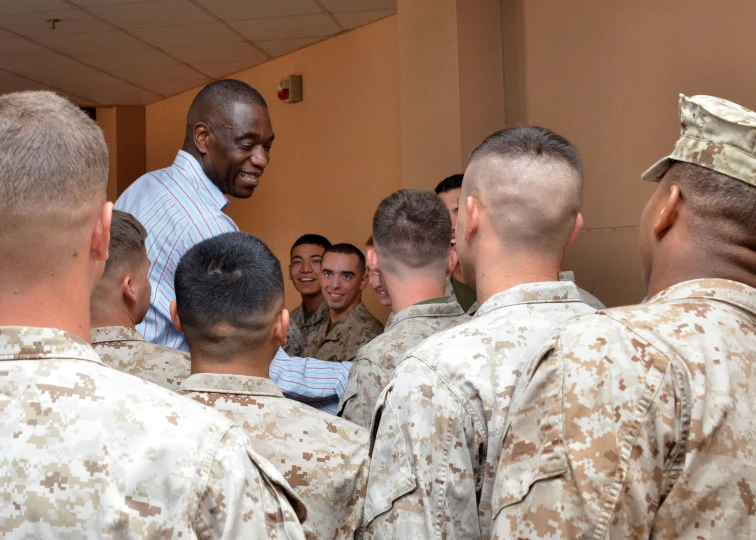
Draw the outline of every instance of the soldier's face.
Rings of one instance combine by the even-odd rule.
[[[330,309],[338,313],[349,311],[359,304],[362,292],[367,284],[367,276],[361,267],[358,256],[353,254],[329,253],[324,255],[321,267],[321,287],[326,302]]]
[[[293,248],[291,255],[291,262],[289,267],[290,273],[290,278],[298,292],[303,296],[310,296],[320,294],[320,272],[322,259],[325,248],[312,244],[304,244]]]
[[[455,231],[459,208],[459,200],[461,193],[461,189],[455,189],[447,192],[439,194],[439,196],[447,207],[451,218],[452,226],[452,239],[455,239],[456,233]]]

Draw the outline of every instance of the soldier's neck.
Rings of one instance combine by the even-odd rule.
[[[647,293],[649,299],[666,289],[682,282],[699,279],[724,279],[738,282],[756,288],[756,274],[747,268],[756,268],[756,254],[744,251],[740,254],[753,259],[749,262],[744,260],[744,256],[740,257],[742,264],[732,264],[728,262],[733,260],[734,253],[720,254],[707,258],[700,258],[693,256],[668,257],[658,256],[654,262],[654,267],[650,275]]]
[[[330,323],[334,324],[338,323],[344,320],[349,314],[354,309],[361,303],[361,296],[356,299],[356,300],[352,305],[341,311],[337,311],[329,308]]]
[[[475,261],[475,272],[476,280],[475,285],[477,301],[480,306],[487,301],[491,296],[517,286],[530,283],[558,281],[560,261],[558,257],[543,257],[533,254],[526,254],[518,256],[506,255],[499,261],[506,261],[506,265],[492,261]]]
[[[120,326],[135,329],[136,324],[132,316],[127,310],[109,309],[101,307],[92,304],[90,313],[91,325],[92,328],[110,327]]]
[[[222,358],[214,357],[200,351],[192,350],[190,345],[191,363],[191,374],[204,373],[239,375],[252,377],[269,378],[270,365],[276,352],[272,355],[268,352],[259,352],[235,356],[230,356]]]
[[[461,266],[458,263],[452,274],[455,280],[461,283],[465,283],[462,272]]]
[[[437,298],[441,298],[445,296],[445,276],[438,276],[434,277],[425,275],[411,276],[406,275],[400,276],[384,271],[382,277],[385,282],[388,293],[391,299],[391,310],[395,314],[417,303]]]
[[[324,300],[324,298],[321,292],[314,295],[302,296],[302,302],[304,310],[310,313],[315,312],[320,306]]]

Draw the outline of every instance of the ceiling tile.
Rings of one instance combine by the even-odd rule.
[[[123,84],[121,81],[107,74],[95,70],[91,70],[87,73],[61,73],[55,74],[39,73],[32,78],[42,83],[73,93],[77,94],[81,91],[91,87],[106,86],[115,86]]]
[[[56,55],[52,56],[37,58],[32,62],[25,58],[5,59],[0,59],[0,69],[4,69],[24,76],[33,77],[39,73],[51,75],[62,74],[71,74],[88,73],[92,71],[90,67],[62,55]]]
[[[97,107],[98,104],[91,100],[84,98],[80,97],[76,95],[65,92],[60,91],[56,91],[57,94],[63,96],[76,105],[80,107]]]
[[[311,0],[198,0],[202,5],[219,17],[227,21],[300,15],[321,14],[322,10]]]
[[[240,61],[225,62],[213,63],[207,63],[193,64],[193,67],[203,73],[212,78],[221,78],[238,72],[253,66],[249,61],[244,60]]]
[[[324,7],[329,11],[333,13],[338,12],[364,11],[390,9],[396,12],[397,8],[397,0],[321,0]]]
[[[255,43],[273,57],[281,56],[302,48],[322,40],[323,38],[317,37],[315,38],[305,38],[281,40],[259,41]]]
[[[81,6],[92,6],[103,5],[122,4],[143,2],[146,0],[66,0],[72,3]]]
[[[29,40],[24,38],[16,38],[0,42],[0,59],[33,58],[47,57],[56,55],[56,53]]]
[[[211,81],[208,77],[203,79],[196,79],[192,81],[177,81],[161,82],[144,84],[143,86],[149,90],[150,90],[165,97],[177,94],[182,92],[199,86],[203,86]]]
[[[328,36],[338,33],[340,30],[328,15],[322,14],[320,15],[311,15],[262,19],[239,21],[231,21],[230,24],[248,38],[254,41],[301,38]]]
[[[27,90],[50,90],[50,88],[40,83],[35,82],[11,73],[0,71],[0,94],[3,93],[13,92]]]
[[[60,0],[0,0],[0,14],[20,13],[27,12],[40,11],[54,9],[61,9],[70,7]]]
[[[0,27],[26,36],[62,35],[111,30],[110,26],[98,20],[81,10],[73,8],[71,9],[49,10],[45,11],[9,14],[4,14],[0,20]],[[60,20],[53,31],[47,19],[56,18]]]
[[[175,81],[190,81],[200,79],[204,79],[203,75],[192,69],[183,65],[175,65],[177,66],[163,67],[158,68],[115,71],[111,72],[117,76],[132,83],[142,86],[148,83],[166,82]]]
[[[199,45],[206,45],[238,42],[243,40],[237,34],[221,23],[202,23],[198,24],[182,25],[160,27],[138,28],[129,29],[131,33],[151,44],[160,48]]]
[[[121,85],[110,87],[94,87],[82,92],[82,97],[92,100],[103,105],[145,105],[160,100],[161,96],[138,88],[131,85]]]
[[[93,51],[100,53],[106,53],[131,50],[146,49],[148,45],[118,30],[70,35],[52,35],[36,38],[39,42],[62,52],[74,55],[91,53]]]
[[[374,10],[370,11],[362,11],[335,13],[334,15],[341,25],[348,29],[354,29],[371,23],[395,14],[396,10]]]
[[[165,52],[177,58],[182,61],[191,64],[200,63],[211,63],[221,58],[227,61],[248,61],[250,66],[256,65],[268,59],[267,56],[250,45],[246,43],[237,43],[200,46],[178,47],[165,48]]]
[[[6,31],[1,28],[0,29],[0,41],[8,39],[13,39],[19,37]]]
[[[117,4],[89,7],[88,10],[117,26],[123,28],[148,27],[155,27],[209,22],[213,21],[212,17],[187,0],[154,0],[135,4]]]
[[[94,54],[78,55],[77,58],[83,62],[103,70],[110,71],[150,68],[178,65],[178,62],[162,52],[155,49],[144,49],[138,50]]]

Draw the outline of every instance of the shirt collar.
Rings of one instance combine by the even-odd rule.
[[[107,327],[91,328],[91,340],[93,344],[123,341],[145,341],[142,335],[135,329],[124,326],[111,326]]]
[[[203,373],[191,375],[182,382],[178,390],[180,392],[199,392],[264,396],[277,397],[284,397],[274,381],[267,378],[225,374]]]
[[[185,176],[189,178],[196,191],[206,199],[208,203],[222,210],[230,203],[227,198],[222,192],[205,174],[200,163],[196,160],[194,156],[183,150],[179,150],[173,164],[177,168],[181,169]]]
[[[582,302],[577,287],[573,282],[565,281],[556,281],[552,282],[538,282],[519,285],[498,293],[489,298],[475,313],[474,317],[482,316],[494,310],[520,304],[562,303],[569,302]]]
[[[78,337],[57,329],[29,327],[18,327],[9,326],[0,328],[0,361],[25,360],[59,359],[84,360],[102,364],[100,358],[90,345]]]
[[[682,282],[667,288],[648,300],[646,304],[652,304],[684,299],[695,298],[709,299],[727,303],[756,315],[756,289],[738,282],[729,280],[711,278],[713,279],[699,279]]]
[[[457,317],[465,314],[458,302],[450,302],[448,303],[420,304],[412,305],[402,310],[391,317],[386,326],[385,331],[405,320],[417,318]]]

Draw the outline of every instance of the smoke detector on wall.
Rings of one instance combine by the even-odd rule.
[[[281,79],[280,84],[279,82],[277,95],[280,100],[285,103],[293,103],[302,101],[302,75],[290,75]]]

